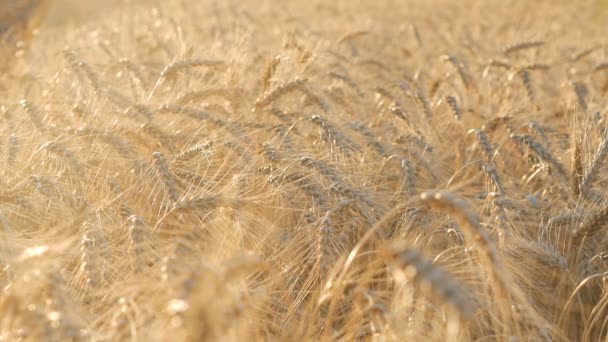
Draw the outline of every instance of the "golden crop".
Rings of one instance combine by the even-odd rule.
[[[607,341],[608,335],[608,187],[605,166],[608,155],[608,54],[606,1],[457,1],[437,0],[311,1],[229,0],[116,1],[102,6],[96,2],[0,1],[0,341],[303,341]]]

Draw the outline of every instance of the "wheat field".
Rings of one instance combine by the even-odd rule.
[[[607,1],[392,0],[356,1],[185,0],[139,1],[0,0],[0,341],[608,341],[608,100]]]

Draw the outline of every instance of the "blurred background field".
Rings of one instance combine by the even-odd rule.
[[[57,26],[65,24],[72,24],[85,23],[97,17],[102,17],[110,12],[118,10],[125,5],[125,0],[103,0],[105,1],[93,0],[78,1],[72,0],[55,0],[51,5],[46,24],[50,26]]]

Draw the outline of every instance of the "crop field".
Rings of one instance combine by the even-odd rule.
[[[0,341],[608,341],[608,1],[289,0],[180,0],[152,1],[0,0]]]

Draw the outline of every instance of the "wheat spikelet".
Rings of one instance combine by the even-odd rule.
[[[546,43],[543,41],[527,41],[525,42],[515,43],[515,44],[507,46],[503,51],[503,55],[507,56],[513,53],[528,49],[537,48],[542,46]]]
[[[329,179],[335,183],[339,183],[343,182],[343,178],[339,175],[337,171],[329,165],[323,161],[310,156],[302,156],[299,161],[302,166],[311,167],[315,169],[321,174]]]
[[[533,120],[528,124],[528,126],[532,131],[540,136],[546,146],[551,147],[551,143],[546,134],[545,131],[537,121]]]
[[[54,154],[59,156],[63,159],[65,159],[73,170],[78,173],[83,173],[83,168],[80,162],[73,153],[61,144],[57,142],[53,141],[49,141],[40,146],[34,153],[35,154],[41,151],[46,151]]]
[[[461,114],[461,110],[456,99],[452,96],[447,95],[445,98],[446,103],[447,103],[452,111],[453,115],[456,120],[460,120],[462,115]]]
[[[375,87],[376,93],[390,101],[389,110],[391,112],[401,119],[405,121],[409,126],[411,123],[409,119],[407,114],[400,103],[396,101],[392,94],[385,89],[381,87]]]
[[[184,60],[176,61],[166,65],[160,73],[160,77],[165,79],[175,77],[179,72],[198,67],[222,68],[226,65],[224,61],[217,60],[195,59],[190,60]]]
[[[456,70],[464,86],[468,89],[474,89],[475,86],[468,72],[465,67],[456,56],[452,55],[442,55],[442,60],[449,62]]]
[[[330,106],[328,102],[326,101],[320,96],[316,94],[305,84],[301,84],[297,86],[299,87],[298,88],[302,93],[306,95],[307,99],[308,102],[313,104],[320,108],[326,114],[330,112]]]
[[[418,46],[422,47],[424,44],[424,42],[417,26],[413,24],[411,24],[410,23],[409,28],[412,34],[415,38],[418,44]]]
[[[253,202],[244,199],[228,197],[216,195],[210,195],[206,196],[201,196],[183,199],[174,205],[174,209],[181,210],[191,209],[200,210],[211,210],[218,207],[226,208],[230,208],[237,209],[242,207],[247,204],[251,205]]]
[[[133,105],[126,108],[123,112],[123,114],[128,115],[132,113],[138,115],[143,118],[146,122],[148,122],[154,119],[154,110],[148,106],[139,104],[135,105]]]
[[[81,136],[85,138],[94,142],[100,142],[110,146],[120,153],[120,155],[126,158],[134,159],[138,156],[133,145],[127,140],[119,136],[113,134],[109,134],[105,132],[86,129],[82,128],[74,132],[75,135]]]
[[[171,202],[174,204],[178,202],[180,196],[175,179],[171,173],[168,166],[165,158],[161,152],[153,152],[153,164],[156,174],[158,178],[163,184]]]
[[[403,170],[404,174],[404,181],[407,195],[414,195],[416,192],[416,173],[414,165],[410,161],[406,159],[402,159],[401,166]]]
[[[358,96],[363,96],[364,93],[361,90],[355,81],[347,75],[345,74],[341,74],[333,71],[328,73],[328,76],[335,79],[339,80],[343,82],[355,91]]]
[[[35,174],[29,177],[28,185],[33,186],[37,191],[41,193],[48,198],[52,198],[56,196],[58,191],[57,190],[56,182],[52,178]]]
[[[283,123],[286,124],[291,125],[294,123],[293,122],[290,116],[284,111],[280,109],[275,107],[271,107],[268,111],[268,113],[272,115]]]
[[[457,219],[467,237],[472,241],[479,244],[480,246],[489,257],[492,263],[499,263],[498,256],[489,237],[481,226],[478,217],[471,211],[469,206],[466,201],[447,191],[429,191],[421,193],[420,198],[422,202],[438,209],[445,209]]]
[[[274,163],[282,159],[277,150],[268,142],[265,142],[259,146],[260,148],[261,153],[263,153],[266,159],[267,159],[272,163]]]
[[[522,70],[537,71],[547,71],[552,67],[548,64],[542,63],[528,63],[530,64],[525,64],[522,66],[521,67]]]
[[[493,219],[495,227],[498,229],[499,238],[504,238],[506,236],[511,234],[509,227],[507,216],[507,212],[506,207],[504,201],[504,196],[500,193],[490,192],[487,197],[491,202],[492,205],[490,215],[491,219]],[[503,239],[499,240],[499,242],[503,242]]]
[[[396,100],[394,96],[386,89],[382,87],[378,86],[376,86],[375,88],[374,86],[374,91],[379,95],[385,98],[391,102],[395,102]]]
[[[319,115],[312,115],[309,120],[321,128],[322,132],[321,136],[323,140],[329,142],[332,146],[336,146],[348,156],[352,152],[361,152],[360,146],[353,141],[347,136],[341,133],[336,127],[323,117]]]
[[[144,261],[144,254],[146,251],[146,239],[147,227],[145,223],[142,218],[136,215],[131,215],[127,220],[127,225],[129,244],[129,250],[132,254],[134,259],[133,268],[136,270],[140,269]]]
[[[262,92],[265,93],[270,89],[271,81],[274,76],[279,65],[281,61],[281,56],[277,56],[273,58],[267,63],[262,79]]]
[[[510,138],[515,140],[525,145],[537,156],[543,161],[549,164],[552,168],[558,180],[563,184],[568,184],[568,178],[564,167],[549,151],[545,149],[543,145],[534,140],[533,138],[528,135],[524,134],[514,134],[516,133],[510,135]]]
[[[40,114],[36,107],[29,101],[24,99],[24,100],[19,101],[19,103],[27,114],[28,114],[31,120],[31,121],[36,128],[37,129],[42,132],[46,132],[47,131],[47,127],[46,126],[43,122],[40,117]]]
[[[354,188],[349,184],[343,181],[336,183],[332,184],[331,189],[343,196],[349,199],[357,200],[367,205],[368,207],[381,212],[383,209],[379,208],[372,198],[371,198],[366,194],[359,190]]]
[[[369,30],[359,30],[361,31],[357,31],[351,32],[346,34],[340,38],[336,41],[340,44],[348,42],[357,38],[360,37],[367,35],[371,33]]]
[[[183,71],[198,67],[207,67],[211,69],[223,69],[227,64],[223,61],[218,60],[196,59],[191,59],[189,60],[181,60],[175,61],[166,65],[161,71],[154,86],[148,95],[145,103],[149,103],[154,96],[161,85],[167,80],[174,80],[179,73]]]
[[[188,92],[177,98],[176,103],[179,105],[183,105],[200,102],[211,97],[217,97],[226,101],[231,105],[234,111],[238,111],[238,109],[242,107],[243,100],[238,91],[227,88],[213,88],[211,89],[201,90]],[[209,111],[212,105],[207,103],[203,103],[203,108]],[[218,105],[213,108],[218,108],[222,112],[229,114],[222,106]]]
[[[608,133],[606,133],[597,149],[591,164],[586,171],[582,177],[582,181],[580,183],[580,191],[583,195],[587,195],[590,189],[593,182],[598,175],[601,168],[605,160],[608,155]]]
[[[374,148],[380,155],[385,155],[388,149],[380,142],[376,140],[376,137],[370,129],[364,124],[360,122],[355,122],[350,125],[354,130],[364,136],[368,142],[368,144]]]
[[[585,215],[579,225],[575,227],[572,233],[575,238],[582,238],[583,236],[592,235],[605,228],[608,221],[608,205],[603,205],[600,209],[591,211],[591,212]]]
[[[119,198],[117,199],[119,211],[119,215],[120,215],[122,219],[127,220],[134,215],[133,210],[129,206],[129,205]],[[108,177],[108,183],[112,189],[115,195],[119,196],[119,197],[123,196],[125,192],[123,190],[116,178],[112,177]]]
[[[92,237],[84,233],[82,237],[81,244],[81,259],[80,270],[84,273],[86,285],[95,288],[100,285],[100,278],[99,280],[96,273],[97,263],[98,262],[96,252],[94,251],[95,243]]]
[[[506,60],[504,60],[493,58],[488,61],[482,74],[483,78],[487,78],[492,67],[493,68],[502,68],[507,70],[511,70],[514,68],[513,65]]]
[[[576,62],[581,60],[588,56],[592,53],[597,50],[597,47],[596,46],[592,46],[594,47],[587,48],[573,55],[571,60],[574,62]]]
[[[414,88],[410,87],[407,83],[403,82],[398,82],[399,87],[404,91],[406,95],[414,100],[416,104],[424,113],[427,120],[431,119],[433,114],[431,107],[428,100],[425,95],[422,89],[416,84]],[[397,106],[400,108],[402,106]]]
[[[10,170],[10,167],[13,166],[16,159],[18,148],[18,140],[17,136],[13,133],[9,136],[7,151],[6,154],[6,158],[7,170]]]
[[[286,174],[280,174],[276,175],[270,174],[267,178],[269,183],[274,186],[280,188],[281,185],[294,184],[312,199],[313,204],[318,208],[326,208],[328,200],[324,194],[321,188],[318,184],[312,182],[310,178],[298,173],[288,173]]]
[[[13,242],[12,240],[16,237],[12,229],[8,220],[2,211],[0,211],[0,227],[3,234],[3,239],[1,239],[5,241],[0,242],[0,245],[3,249],[0,255],[0,262],[3,264],[8,264],[7,260],[1,260],[6,258],[6,259],[10,260],[13,256],[14,253]]]
[[[197,120],[207,120],[212,122],[214,121],[211,117],[207,112],[187,107],[171,105],[163,105],[160,109],[161,112],[172,113],[182,114],[190,118]]]
[[[499,116],[497,117],[492,119],[483,124],[481,129],[485,132],[488,133],[493,133],[499,126],[504,125],[505,125],[510,122],[513,118],[512,116]]]
[[[423,203],[430,205],[434,208],[447,210],[456,220],[460,226],[466,240],[473,244],[479,249],[479,253],[483,260],[487,263],[486,270],[499,287],[497,290],[499,295],[506,298],[511,294],[515,294],[520,297],[518,290],[513,287],[493,242],[481,225],[478,217],[471,210],[467,202],[453,194],[447,191],[431,191],[422,193],[420,197]]]
[[[178,163],[183,162],[192,158],[198,155],[202,155],[206,157],[212,153],[213,141],[206,141],[204,142],[200,142],[188,148],[173,156],[171,163]]]
[[[521,69],[521,70],[517,72],[517,74],[520,78],[528,96],[530,102],[534,102],[535,100],[535,94],[534,87],[532,83],[531,76],[528,70],[529,69]]]
[[[300,85],[304,84],[306,81],[305,79],[297,78],[295,80],[287,83],[282,84],[276,87],[272,90],[262,96],[264,97],[259,98],[255,101],[253,111],[255,112],[260,110],[264,108],[281,97],[295,90],[300,89]]]
[[[500,194],[506,194],[505,188],[501,178],[500,177],[495,166],[493,165],[486,164],[482,164],[482,170],[487,177],[496,189],[495,190]]]
[[[554,216],[549,219],[547,223],[551,226],[554,225],[573,225],[577,222],[580,222],[584,217],[584,215],[580,213],[574,212],[568,212]]]
[[[608,70],[608,62],[602,62],[597,64],[592,68],[593,72],[603,71],[604,70]]]
[[[69,50],[64,50],[63,55],[68,65],[79,77],[84,76],[91,84],[91,85],[96,91],[100,89],[100,82],[96,74],[92,70],[90,66],[79,58],[73,51]],[[81,82],[83,81],[81,78]]]
[[[587,93],[588,95],[588,90],[585,84],[581,82],[574,82],[573,84],[573,88],[577,98],[579,106],[583,111],[587,111],[588,107],[586,99]]]
[[[581,142],[576,135],[573,135],[573,146],[574,148],[572,157],[571,178],[571,188],[573,189],[573,193],[578,196],[581,192],[581,187],[584,175],[583,160]]]
[[[126,73],[130,76],[129,78],[131,89],[134,97],[139,100],[143,99],[143,93],[146,87],[143,75],[141,73],[137,65],[136,65],[127,58],[122,58],[117,62],[125,67]]]
[[[408,117],[407,113],[402,108],[397,105],[392,105],[389,107],[389,111],[394,114],[398,117],[404,121],[409,125],[407,126],[411,126],[411,122]]]
[[[485,158],[485,162],[490,164],[493,163],[494,152],[486,133],[482,130],[478,129],[472,129],[466,134],[474,133],[477,139]]]
[[[127,105],[130,101],[122,95],[109,87],[102,87],[102,82],[89,64],[85,62],[72,51],[67,49],[63,51],[63,55],[68,65],[77,76],[82,84],[85,79],[89,82],[93,90],[99,94],[103,94],[108,96],[110,100],[119,105]]]
[[[471,295],[471,291],[457,281],[448,273],[432,263],[432,262],[421,256],[419,252],[413,249],[390,245],[381,250],[382,255],[390,264],[394,265],[400,269],[405,269],[410,266],[415,269],[418,281],[424,281],[429,283],[434,291],[447,302],[453,305],[464,318],[471,318],[476,311],[477,307]]]
[[[432,118],[433,114],[430,104],[426,96],[422,90],[418,86],[418,88],[415,93],[415,99],[416,101],[423,110],[425,115],[426,119],[429,120]]]
[[[319,268],[320,276],[322,276],[328,273],[330,266],[330,260],[332,252],[331,244],[332,242],[332,236],[334,232],[332,226],[332,219],[331,215],[337,209],[333,209],[328,211],[321,220],[320,226],[318,230],[317,248],[317,263]]]
[[[391,68],[381,61],[371,58],[367,58],[369,59],[363,59],[359,61],[358,62],[359,65],[366,66],[370,66],[377,69],[378,70],[384,72],[390,72]]]

